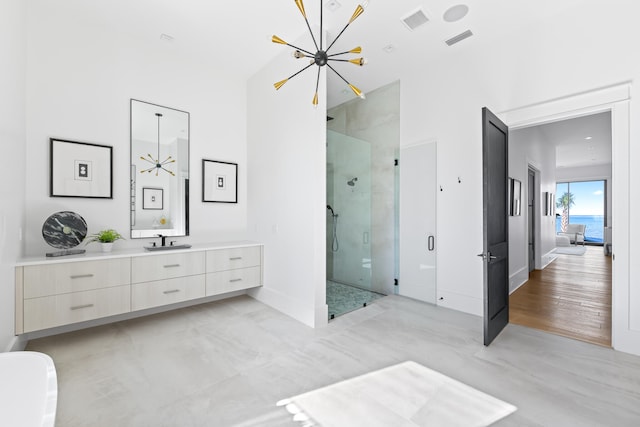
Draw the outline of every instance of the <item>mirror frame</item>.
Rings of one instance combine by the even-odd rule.
[[[129,194],[130,200],[129,206],[130,220],[130,235],[131,239],[153,238],[162,235],[162,229],[149,229],[154,231],[141,236],[134,236],[134,215],[138,208],[142,206],[142,188],[140,194],[136,194],[136,189],[137,177],[140,171],[135,170],[134,156],[139,156],[141,153],[134,153],[134,119],[133,115],[134,109],[134,103],[138,103],[186,114],[187,124],[187,154],[186,158],[187,166],[187,177],[185,182],[184,193],[185,200],[184,209],[184,234],[168,234],[167,237],[180,237],[189,236],[190,187],[190,178],[191,174],[190,159],[190,113],[186,111],[173,108],[132,98],[131,97],[130,102],[130,160],[129,164],[130,174],[130,190]],[[179,179],[178,173],[174,178]]]

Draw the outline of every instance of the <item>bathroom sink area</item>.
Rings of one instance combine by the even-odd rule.
[[[156,246],[145,246],[144,249],[150,251],[162,251],[171,250],[184,249],[191,248],[191,245],[187,244],[180,244],[182,245],[178,245]]]
[[[54,427],[57,404],[57,376],[53,361],[48,355],[38,352],[18,351],[12,352],[0,353],[0,409],[1,419],[0,424],[9,426],[32,427],[30,426]]]

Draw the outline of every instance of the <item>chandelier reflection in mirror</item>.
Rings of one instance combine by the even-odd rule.
[[[172,157],[173,156],[168,156],[164,161],[160,162],[160,119],[163,115],[160,113],[155,113],[158,119],[158,131],[157,138],[158,142],[157,147],[157,157],[154,159],[151,154],[147,154],[147,157],[142,156],[139,158],[154,165],[153,167],[147,169],[141,170],[141,173],[156,171],[155,175],[158,176],[159,171],[163,170],[173,176],[176,176],[171,170],[166,169],[165,165],[176,162]]]
[[[360,54],[362,50],[360,46],[354,48],[348,51],[330,54],[329,51],[344,32],[348,26],[356,20],[361,15],[368,4],[368,0],[357,6],[352,16],[344,27],[329,46],[323,50],[323,0],[320,0],[320,44],[318,44],[309,23],[303,4],[303,0],[294,0],[297,6],[304,18],[314,43],[316,51],[315,54],[303,49],[290,44],[273,34],[272,42],[286,45],[295,49],[293,56],[298,59],[305,58],[310,58],[310,64],[295,73],[288,78],[275,83],[276,90],[280,89],[287,81],[314,65],[318,65],[315,94],[312,102],[314,106],[318,106],[318,90],[321,68],[326,65],[330,69],[348,85],[355,95],[363,99],[365,98],[364,93],[359,89],[347,81],[341,74],[336,71],[330,63],[331,61],[342,62],[348,62],[358,66],[363,66],[367,61],[363,58],[345,59],[335,58],[339,56],[349,54]]]

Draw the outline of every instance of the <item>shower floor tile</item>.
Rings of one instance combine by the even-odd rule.
[[[352,286],[331,281],[327,281],[326,299],[328,307],[329,320],[335,317],[360,308],[385,295],[370,291],[365,290]]]

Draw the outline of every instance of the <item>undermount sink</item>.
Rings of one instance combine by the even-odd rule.
[[[150,251],[162,251],[166,250],[183,249],[191,248],[191,245],[187,244],[182,244],[180,245],[159,246],[145,246],[144,249]]]

